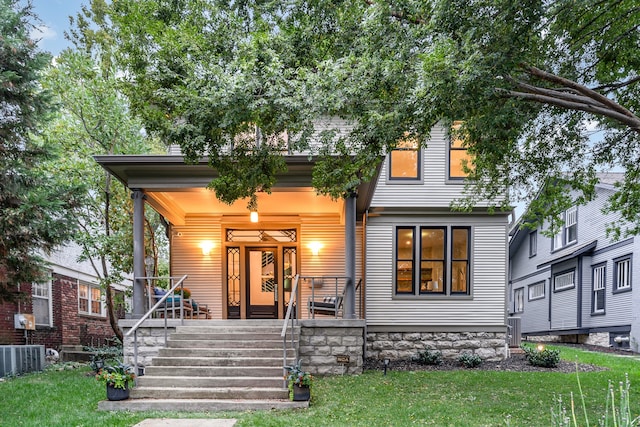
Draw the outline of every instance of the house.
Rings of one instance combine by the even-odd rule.
[[[89,261],[78,261],[80,247],[70,242],[44,258],[49,262],[50,279],[44,283],[20,284],[18,291],[27,293],[28,297],[15,303],[0,303],[0,345],[41,345],[59,352],[66,346],[87,346],[98,347],[111,343],[114,333],[108,320],[102,290]],[[24,325],[15,319],[21,317],[25,319]],[[117,289],[124,290],[122,285]]]
[[[633,236],[617,240],[607,237],[606,225],[619,222],[619,216],[615,213],[603,214],[602,209],[606,201],[615,192],[614,183],[621,178],[621,174],[609,173],[598,176],[600,180],[596,187],[597,197],[584,205],[572,207],[563,213],[564,226],[560,232],[551,238],[542,233],[548,226],[532,230],[521,227],[519,222],[513,230],[509,246],[509,316],[520,318],[520,326],[523,336],[538,340],[550,338],[575,343],[587,343],[620,348],[630,348],[637,352],[640,338],[640,322],[634,309],[640,302],[640,292],[634,279],[639,277],[638,266],[633,263],[640,250],[637,238]]]
[[[353,354],[347,372],[362,370],[362,357],[408,358],[426,347],[440,349],[445,357],[454,357],[467,350],[489,360],[506,358],[506,298],[508,213],[489,213],[484,205],[467,212],[451,211],[450,202],[463,195],[464,179],[461,162],[467,153],[457,141],[451,142],[446,128],[434,128],[425,150],[410,141],[386,157],[373,181],[360,185],[352,196],[337,201],[315,193],[311,185],[311,170],[315,162],[305,153],[285,155],[288,171],[280,176],[271,194],[259,193],[255,223],[242,200],[231,205],[221,204],[206,186],[215,175],[205,159],[195,164],[186,164],[178,154],[134,156],[128,155],[95,156],[96,161],[132,191],[134,202],[134,229],[141,227],[145,206],[155,209],[167,221],[170,238],[170,276],[183,277],[194,298],[207,305],[214,320],[284,319],[291,296],[291,280],[297,273],[300,277],[295,314],[304,328],[319,328],[300,350],[311,370],[322,373],[344,372],[335,367],[337,354]],[[135,236],[134,318],[144,315],[144,256],[141,230]],[[339,318],[311,313],[308,301],[345,295]],[[348,325],[350,338],[334,348],[320,350],[313,345],[330,345],[327,328]],[[319,127],[339,126],[348,131],[348,125],[333,118]],[[133,326],[134,320],[123,320],[121,324],[126,331]]]

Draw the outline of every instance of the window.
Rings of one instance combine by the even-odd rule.
[[[528,287],[528,298],[531,302],[531,300],[543,299],[545,296],[545,281],[533,284]]]
[[[606,268],[605,263],[601,265],[595,266],[592,269],[593,296],[592,307],[592,313],[603,313],[605,310],[606,277]]]
[[[452,131],[450,136],[449,151],[449,179],[464,179],[467,175],[463,167],[472,168],[471,157],[468,152],[463,138],[461,138],[459,134],[455,135],[461,128],[462,122],[457,121],[452,124]]]
[[[554,291],[558,291],[572,288],[575,286],[574,279],[576,271],[572,270],[567,272],[561,273],[554,276]]]
[[[514,312],[519,313],[523,312],[524,310],[524,288],[519,288],[514,290]]]
[[[82,313],[103,316],[105,315],[102,302],[102,293],[100,287],[92,284],[80,283],[78,286],[79,298],[78,296],[79,312]]]
[[[389,159],[389,179],[394,180],[420,180],[420,153],[419,144],[417,139],[404,139],[406,140],[399,141],[395,149],[390,152]]]
[[[631,280],[631,255],[626,257],[614,260],[614,292],[625,291],[630,290],[632,285]]]
[[[534,257],[537,253],[537,231],[535,230],[529,234],[529,257]]]
[[[559,216],[559,221],[564,221],[563,225],[553,237],[553,250],[559,249],[567,245],[577,242],[577,207],[574,206],[568,209]]]
[[[51,319],[52,321],[51,308],[51,281],[43,283],[32,283],[32,312],[35,318],[35,325],[52,326]]]
[[[395,280],[395,293],[399,295],[466,295],[470,294],[470,227],[397,227],[396,232]],[[414,262],[419,259],[419,266]]]
[[[413,284],[414,258],[414,236],[415,232],[414,228],[398,228],[396,238],[396,293],[401,294],[414,294]]]

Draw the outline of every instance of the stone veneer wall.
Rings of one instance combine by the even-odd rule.
[[[140,327],[137,331],[138,344],[137,355],[138,366],[150,366],[152,358],[158,355],[160,349],[165,347],[165,338],[164,319],[153,319],[145,321],[145,327]],[[133,335],[128,337],[124,335],[123,350],[123,355],[124,363],[135,367],[134,342]],[[119,325],[123,331],[123,335],[127,333],[129,329],[138,321],[130,319],[119,319]],[[176,331],[176,326],[181,324],[181,320],[167,319],[167,336]]]
[[[444,359],[455,359],[461,354],[467,352],[476,354],[484,360],[491,361],[504,360],[507,356],[507,338],[505,333],[489,332],[367,332],[366,356],[377,359],[387,359],[396,360],[411,359],[424,349],[440,351]]]
[[[307,370],[313,374],[320,375],[347,374],[358,374],[363,372],[364,335],[365,325],[365,320],[326,320],[300,320],[299,355],[303,369]],[[343,364],[338,361],[338,356],[349,356],[349,362]]]

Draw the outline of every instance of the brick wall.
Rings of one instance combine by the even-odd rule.
[[[52,327],[37,326],[35,331],[27,331],[27,342],[25,342],[24,330],[15,330],[14,325],[14,312],[32,313],[30,298],[19,303],[10,304],[8,303],[0,304],[0,345],[5,344],[21,345],[26,343],[30,344],[40,344],[59,351],[63,345],[78,345],[103,346],[115,335],[106,317],[91,316],[78,313],[78,292],[76,279],[54,273],[52,289]],[[22,290],[31,295],[31,285],[23,285]]]

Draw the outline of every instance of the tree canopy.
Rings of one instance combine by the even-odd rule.
[[[34,138],[52,111],[49,94],[40,86],[41,73],[51,59],[50,55],[38,50],[35,42],[29,37],[30,23],[34,17],[29,6],[22,6],[16,0],[0,0],[0,301],[12,301],[22,295],[18,292],[20,284],[48,280],[45,263],[40,254],[51,250],[68,239],[74,231],[74,219],[71,210],[78,205],[81,186],[69,182],[57,172],[54,166],[60,155],[60,147],[56,144],[43,144]]]
[[[461,132],[475,160],[469,171],[468,197],[455,206],[469,209],[479,199],[492,201],[497,209],[538,195],[528,211],[538,221],[555,216],[570,205],[592,199],[598,171],[616,168],[627,173],[609,207],[620,212],[630,232],[640,232],[640,146],[640,120],[637,116],[640,9],[635,0],[521,0],[453,0],[357,1],[309,0],[224,2],[216,0],[119,0],[108,5],[101,0],[93,0],[109,17],[103,22],[118,49],[117,61],[129,80],[126,91],[149,132],[156,133],[169,143],[179,143],[190,160],[208,154],[212,166],[226,172],[211,185],[223,201],[253,196],[257,190],[269,190],[276,172],[284,167],[279,159],[285,143],[294,149],[306,147],[312,135],[313,121],[323,116],[339,116],[353,122],[353,129],[347,136],[325,131],[313,183],[319,191],[337,197],[347,193],[361,180],[369,179],[376,163],[406,135],[426,141],[432,126],[462,120]],[[245,136],[256,126],[260,130],[259,145]],[[580,195],[574,200],[569,196],[571,188]],[[510,191],[507,200],[500,197],[507,187]],[[328,158],[327,152],[343,155]]]

